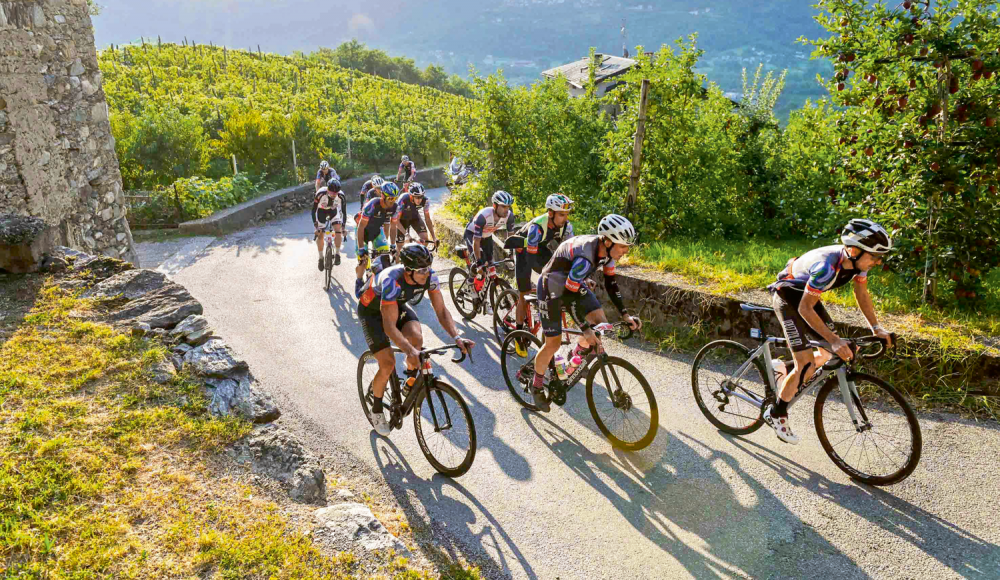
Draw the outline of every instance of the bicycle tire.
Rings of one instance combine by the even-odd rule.
[[[911,439],[910,452],[900,467],[894,471],[883,475],[878,475],[862,471],[849,463],[858,435],[864,435],[864,439],[874,439],[877,427],[863,433],[857,433],[845,409],[844,418],[840,420],[844,427],[840,435],[855,431],[854,439],[843,453],[836,448],[847,440],[834,435],[834,439],[842,439],[836,443],[831,443],[830,435],[837,432],[832,412],[827,412],[840,397],[839,382],[836,377],[831,378],[818,392],[814,409],[814,421],[818,437],[824,450],[836,466],[856,481],[875,486],[891,485],[906,479],[917,468],[922,450],[922,437],[918,421],[914,411],[901,393],[884,381],[868,374],[851,372],[847,380],[857,383],[866,383],[866,388],[858,385],[862,406],[869,420],[878,412],[880,425],[884,425],[882,418],[897,414],[899,419],[904,420]],[[859,464],[863,457],[871,468],[871,459],[877,453],[887,457],[887,452],[899,449],[894,443],[887,441],[887,446],[881,447],[875,442],[875,448],[870,455],[867,449],[857,452]]]
[[[472,320],[478,312],[478,308],[476,308],[474,303],[471,305],[466,297],[459,301],[459,296],[463,285],[467,284],[470,279],[468,274],[463,268],[453,268],[449,276],[449,286],[451,297],[456,308],[465,320]]]
[[[653,442],[658,430],[658,409],[654,394],[648,382],[639,370],[633,365],[627,361],[618,357],[609,357],[604,361],[594,365],[587,378],[586,395],[588,406],[597,426],[614,447],[631,451],[643,449]],[[633,375],[647,398],[649,405],[649,426],[645,433],[637,441],[626,441],[613,434],[598,411],[595,399],[594,386],[595,380],[599,374],[604,375],[603,370],[609,367],[618,367]],[[609,373],[609,376],[619,377],[617,373]],[[614,404],[612,408],[619,409]]]
[[[516,308],[519,295],[515,290],[506,290],[501,293],[497,299],[497,304],[493,311],[493,326],[494,334],[501,346],[508,333],[516,329]]]
[[[359,396],[366,420],[371,424],[370,412],[371,408],[371,395],[370,378],[365,378],[365,366],[370,361],[375,363],[377,371],[377,361],[371,351],[365,351],[359,359],[357,374],[357,383]],[[383,412],[389,424],[392,425],[390,408],[393,403],[392,377],[387,383],[383,398]]]
[[[502,278],[498,277],[492,281],[489,292],[491,312],[495,312],[496,310],[497,300],[500,295],[509,290],[512,290],[510,283]]]
[[[436,471],[452,478],[458,477],[468,472],[474,461],[477,449],[477,440],[473,417],[465,400],[453,387],[439,380],[435,380],[432,384],[425,388],[414,405],[413,419],[415,432],[421,451]],[[425,436],[422,418],[424,414],[425,403],[429,402],[428,409],[434,407],[436,403],[443,403],[445,394],[455,401],[468,427],[468,448],[457,465],[451,466],[446,465],[439,460],[440,453],[433,452]],[[455,420],[453,409],[448,415],[454,425]],[[435,413],[439,415],[443,409],[436,409]]]
[[[542,346],[542,340],[526,330],[516,330],[508,333],[501,346],[500,362],[503,375],[508,389],[519,404],[528,409],[534,411],[540,410],[532,403],[533,399],[527,391],[527,387],[516,378],[516,369],[527,369],[530,365],[532,378],[533,376],[533,365],[535,356]],[[519,338],[536,347],[536,352],[516,362],[514,360],[523,358],[517,356],[513,341]],[[513,362],[513,367],[509,368],[508,358]]]
[[[333,252],[328,243],[324,253],[325,279],[324,290],[330,291],[332,283]]]
[[[714,426],[723,431],[735,435],[746,435],[754,432],[764,425],[763,414],[763,406],[759,409],[749,403],[738,398],[728,396],[719,389],[711,391],[712,399],[707,401],[700,387],[699,374],[702,363],[714,356],[720,358],[716,351],[727,349],[736,357],[734,370],[750,357],[751,350],[736,341],[718,340],[709,343],[699,350],[692,365],[692,389],[699,408],[703,414]],[[753,389],[748,389],[744,383],[740,385],[744,390],[748,390],[763,401],[767,398],[766,375],[762,361],[758,357],[750,368],[757,370],[757,377],[751,377],[756,383]],[[717,409],[721,414],[744,418],[741,425],[734,425],[724,422],[711,409]],[[726,408],[732,403],[738,410],[749,409],[744,412],[734,413],[727,412]],[[725,380],[734,380],[727,376]]]

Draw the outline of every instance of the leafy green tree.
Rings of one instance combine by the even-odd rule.
[[[130,189],[169,184],[179,178],[202,174],[206,168],[207,158],[207,145],[200,119],[194,115],[181,113],[177,108],[168,105],[151,107],[136,116],[126,111],[115,112],[111,117],[111,125],[123,179],[123,187]]]

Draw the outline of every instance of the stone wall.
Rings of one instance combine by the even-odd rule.
[[[86,0],[0,0],[0,212],[41,217],[62,245],[137,263],[138,258],[133,248],[114,145]]]

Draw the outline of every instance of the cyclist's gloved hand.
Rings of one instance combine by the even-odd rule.
[[[624,314],[623,319],[629,326],[633,331],[637,331],[641,330],[642,326],[642,321],[639,319],[628,314]]]
[[[849,343],[838,337],[838,339],[831,344],[831,347],[837,356],[846,361],[850,360],[854,357],[854,353]]]
[[[367,255],[367,247],[363,246],[357,249],[357,255],[359,258],[364,257]]]

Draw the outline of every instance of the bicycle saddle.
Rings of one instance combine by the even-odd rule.
[[[742,311],[751,312],[761,312],[774,313],[774,308],[742,303],[740,306]]]

